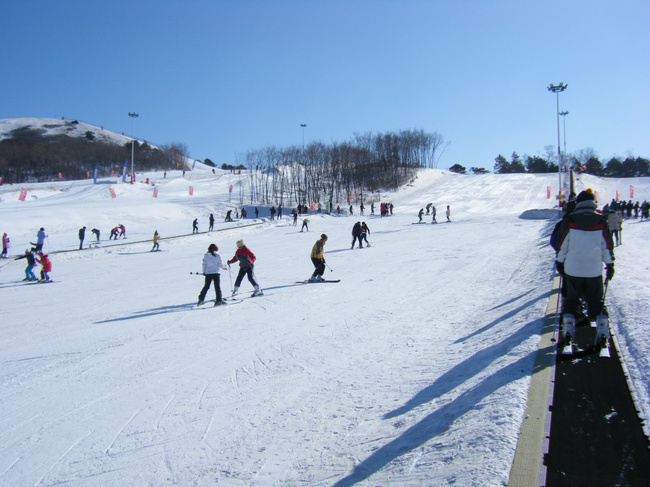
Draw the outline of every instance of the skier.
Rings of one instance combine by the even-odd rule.
[[[5,258],[7,257],[8,251],[10,247],[10,240],[6,232],[3,234],[2,241],[2,252],[0,255],[0,257]]]
[[[37,233],[37,242],[32,250],[37,252],[42,250],[44,243],[44,239],[48,237],[46,235],[43,227],[41,227],[39,231]]]
[[[432,223],[437,223],[436,216],[436,207],[434,206],[431,207],[432,219]]]
[[[306,229],[307,233],[309,231],[308,228],[309,219],[304,218],[302,222],[301,233]]]
[[[232,294],[234,297],[238,292],[238,290],[245,275],[248,277],[249,282],[253,285],[254,289],[252,296],[255,296],[263,294],[259,286],[254,277],[254,263],[256,259],[255,255],[245,246],[244,241],[240,239],[236,242],[237,250],[233,258],[227,262],[229,265],[238,261],[239,261],[240,267],[238,275],[236,279]]]
[[[450,217],[450,207],[448,204],[447,207],[446,212],[447,222],[451,222]]]
[[[198,218],[195,218],[194,222],[193,220],[193,228],[192,233],[198,233]]]
[[[38,254],[40,258],[36,258],[36,262],[38,262],[41,266],[41,271],[40,273],[41,277],[40,282],[45,282],[51,280],[48,274],[52,269],[52,265],[49,259],[48,255],[44,254],[43,252],[39,252]]]
[[[270,220],[273,221],[275,217],[276,210],[274,206],[273,205],[270,209]]]
[[[297,213],[296,209],[293,209],[291,213],[293,220],[293,225],[294,227],[297,226],[298,211]]]
[[[607,216],[607,224],[610,231],[615,241],[616,246],[620,245],[622,239],[621,238],[622,223],[623,219],[620,212],[616,211],[611,211]]]
[[[214,215],[211,213],[209,217],[209,230],[207,231],[213,231],[214,221]]]
[[[216,295],[215,306],[222,305],[226,303],[223,301],[220,286],[220,273],[221,269],[225,269],[221,256],[217,253],[218,247],[214,244],[210,244],[207,253],[204,255],[202,265],[202,272],[205,277],[204,285],[199,295],[197,305],[202,305],[212,282],[213,282]]]
[[[422,223],[422,218],[424,213],[424,209],[422,208],[421,208],[418,214],[419,220],[418,224],[419,223]]]
[[[426,214],[429,215],[431,207],[432,207],[432,203],[428,203],[426,206]]]
[[[92,232],[96,237],[96,242],[99,243],[100,241],[100,230],[96,228],[95,228],[91,230],[91,234]]]
[[[369,228],[365,222],[362,222],[361,228],[362,232],[361,236],[361,240],[363,240],[366,242],[366,246],[369,247],[371,246],[367,240],[367,236],[370,232]]]
[[[126,239],[126,235],[125,226],[122,224],[121,224],[117,227],[119,227],[119,232],[120,230],[119,237],[124,237],[122,238]],[[116,238],[117,240],[117,237]]]
[[[152,252],[155,251],[159,250],[159,235],[156,229],[153,236],[153,246],[151,250]]]
[[[232,222],[233,220],[231,214],[232,214],[232,210],[227,210],[227,211],[224,222]]]
[[[16,257],[14,260],[27,259],[27,265],[25,269],[25,273],[26,277],[25,277],[24,281],[36,281],[37,279],[36,275],[32,272],[36,264],[34,256],[31,250],[26,249],[24,255]]]
[[[85,238],[85,233],[86,227],[84,226],[79,230],[78,235],[80,242],[79,250],[82,250],[83,246],[83,242]]]
[[[323,277],[322,276],[325,270],[324,246],[328,238],[326,234],[322,234],[320,239],[316,241],[312,249],[311,255],[311,259],[315,269],[312,275],[309,280],[312,281],[322,281]]]
[[[559,250],[556,259],[557,270],[567,282],[567,295],[564,301],[562,323],[565,342],[570,347],[575,335],[576,316],[580,310],[580,299],[584,296],[586,302],[589,320],[597,322],[597,334],[599,338],[609,339],[608,314],[603,302],[603,282],[602,275],[604,262],[606,267],[606,282],[614,277],[614,262],[613,243],[605,218],[595,210],[597,206],[592,189],[580,192],[577,198],[575,211],[566,216],[561,226],[560,233]]]
[[[363,248],[361,236],[362,233],[361,222],[357,222],[353,227],[352,232],[353,239],[351,249],[354,249],[355,242],[358,240],[359,244],[359,248]]]
[[[115,239],[116,240],[117,240],[118,234],[118,228],[116,227],[114,227],[111,231],[109,238],[109,240]]]

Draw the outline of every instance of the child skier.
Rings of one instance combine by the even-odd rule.
[[[24,281],[34,281],[38,280],[36,276],[33,272],[33,268],[34,268],[36,264],[34,256],[32,252],[28,249],[26,249],[24,255],[16,257],[14,260],[27,259],[27,265],[25,269],[25,273],[26,277],[25,277]]]
[[[42,252],[39,252],[39,257],[41,258],[36,258],[36,262],[37,262],[42,266],[40,274],[41,278],[39,282],[47,282],[51,281],[51,280],[48,274],[52,269],[52,264],[48,256]]]
[[[254,263],[256,259],[255,255],[245,246],[244,241],[240,239],[236,242],[237,250],[233,258],[227,262],[229,265],[238,261],[240,266],[239,272],[234,285],[232,296],[236,295],[243,279],[245,275],[248,277],[249,282],[253,285],[254,289],[252,296],[255,296],[263,294],[259,286],[254,277]]]

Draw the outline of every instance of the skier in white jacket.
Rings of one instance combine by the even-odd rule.
[[[201,291],[198,298],[198,306],[202,305],[212,282],[214,286],[216,294],[215,306],[225,304],[222,298],[220,286],[220,270],[225,269],[221,257],[217,252],[219,248],[214,244],[210,244],[207,253],[204,255],[202,265],[202,272],[205,277],[204,286]]]

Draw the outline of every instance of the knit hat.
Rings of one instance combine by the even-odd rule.
[[[593,192],[590,188],[586,190],[585,190],[578,194],[576,201],[578,203],[589,200],[594,201],[595,197]]]
[[[242,248],[244,246],[244,242],[243,239],[241,239],[236,242],[236,246],[239,248]]]

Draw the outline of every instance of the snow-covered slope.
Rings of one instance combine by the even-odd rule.
[[[60,135],[66,135],[70,137],[77,138],[86,139],[86,135],[89,131],[93,135],[95,140],[122,145],[131,141],[130,137],[112,132],[101,127],[98,127],[74,120],[42,118],[13,118],[13,119],[0,119],[0,140],[12,137],[15,131],[28,129],[36,131],[44,137],[48,137]]]
[[[519,431],[544,311],[550,290],[554,254],[546,242],[554,221],[519,218],[528,209],[553,209],[545,189],[557,183],[557,175],[500,175],[464,176],[436,170],[422,171],[410,186],[381,198],[396,205],[394,217],[364,216],[309,215],[309,232],[300,232],[287,218],[271,223],[263,206],[259,225],[236,228],[222,221],[227,208],[254,207],[238,198],[247,176],[201,170],[196,172],[141,175],[155,184],[46,184],[30,187],[25,202],[18,201],[20,187],[3,187],[0,196],[0,231],[10,234],[14,253],[21,253],[42,225],[49,236],[45,248],[52,256],[54,284],[23,284],[24,261],[1,261],[0,354],[2,361],[0,407],[0,485],[141,485],[308,486],[357,485],[408,486],[436,485],[505,486]],[[624,225],[623,245],[617,248],[617,272],[609,293],[614,333],[620,343],[643,411],[647,418],[650,379],[648,309],[650,268],[644,255],[650,224],[633,220]],[[242,238],[257,257],[255,274],[266,295],[219,308],[194,306],[204,279],[189,273],[201,271],[201,259],[209,244],[215,242],[225,260],[233,257],[236,241]],[[599,191],[603,202],[634,184],[637,199],[650,198],[650,180],[608,180],[583,176],[579,184]],[[327,233],[327,276],[342,280],[337,284],[297,284],[311,274],[310,250],[320,233]],[[149,253],[154,229],[164,238],[191,232],[192,219],[199,218],[199,230],[206,230],[210,212],[216,216],[215,232],[161,241],[161,252]],[[54,252],[78,248],[77,231],[82,226],[101,229],[104,247],[82,252]],[[350,250],[352,224],[361,219],[370,225],[370,248]],[[431,202],[437,207],[439,224],[416,224],[418,211]],[[108,230],[121,222],[127,227],[126,245],[108,246]],[[228,295],[238,269],[222,272],[221,289]],[[450,205],[452,223],[443,223],[445,206]],[[253,289],[244,281],[242,291]]]

